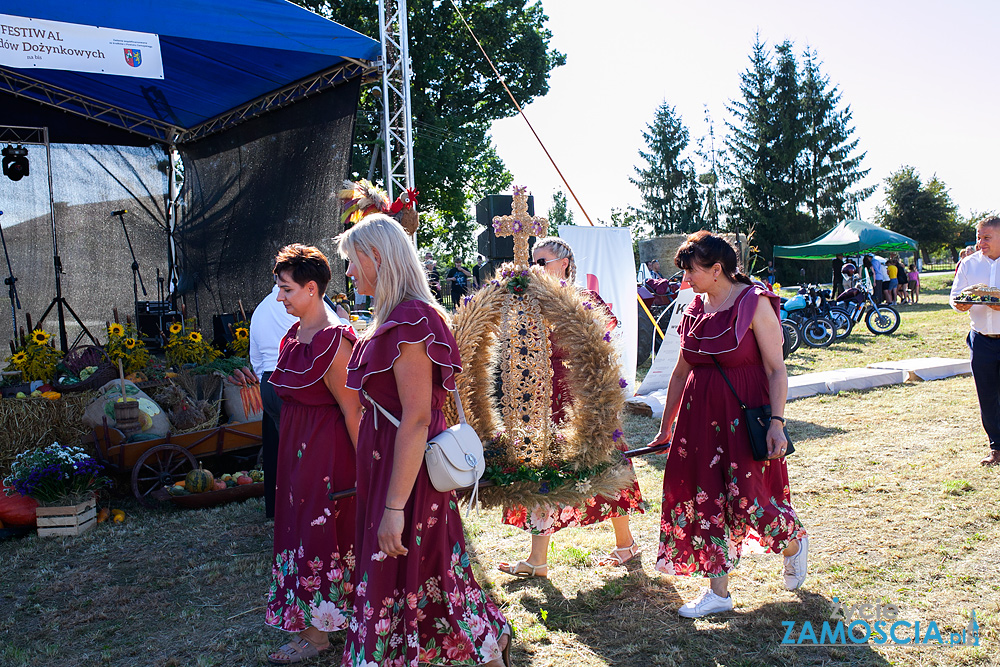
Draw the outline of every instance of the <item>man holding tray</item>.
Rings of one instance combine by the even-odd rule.
[[[970,312],[971,328],[967,341],[971,351],[971,366],[979,401],[982,424],[989,438],[990,454],[981,461],[982,465],[990,466],[1000,463],[1000,311],[1000,229],[1000,216],[989,216],[977,225],[977,251],[963,259],[958,267],[950,294],[950,304],[958,312]],[[985,303],[969,303],[986,297]]]

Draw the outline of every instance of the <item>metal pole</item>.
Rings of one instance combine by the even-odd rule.
[[[59,254],[55,219],[54,214],[54,199],[51,154],[48,127],[42,129],[47,161],[47,173],[50,207],[50,219],[53,248],[53,260],[54,264],[57,307],[57,316],[61,351],[68,352],[68,340],[67,336],[61,284],[61,276],[63,269]]]

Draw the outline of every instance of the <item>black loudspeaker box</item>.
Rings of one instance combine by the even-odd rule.
[[[213,344],[220,349],[225,349],[230,341],[231,343],[235,336],[234,332],[235,328],[236,318],[235,314],[229,313],[224,313],[213,316]]]
[[[478,253],[491,260],[510,260],[514,258],[513,245],[513,237],[496,237],[493,227],[493,218],[512,214],[513,199],[512,195],[488,195],[476,204],[476,217],[478,225],[486,228],[478,237]],[[528,196],[527,203],[528,214],[534,217],[534,203],[533,196]],[[529,237],[529,247],[534,244],[535,237]]]

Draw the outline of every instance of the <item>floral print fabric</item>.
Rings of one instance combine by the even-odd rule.
[[[376,409],[361,395],[366,412],[361,424],[358,451],[357,495],[358,501],[356,590],[353,615],[349,623],[342,665],[346,667],[415,667],[419,664],[442,665],[477,665],[501,657],[498,641],[507,623],[503,615],[473,578],[455,493],[435,491],[423,465],[404,508],[405,523],[401,541],[408,550],[407,556],[389,557],[379,549],[377,536],[393,466],[396,429],[387,419],[380,417],[376,425]],[[446,324],[429,305],[416,301],[402,302],[372,337],[359,341],[349,365],[348,387],[365,390],[378,404],[399,417],[401,406],[392,367],[402,343],[424,343],[433,363],[431,437],[447,428],[442,410],[446,397],[446,387],[454,386],[453,374],[461,369],[456,343]]]
[[[754,334],[749,328],[753,313],[762,296],[776,306],[777,296],[753,286],[741,292],[732,308],[714,313],[704,313],[700,297],[696,297],[686,312],[680,329],[683,358],[694,367],[684,387],[672,445],[666,457],[659,551],[656,569],[667,574],[715,577],[730,573],[738,564],[745,541],[752,538],[772,552],[779,553],[789,542],[806,534],[791,503],[786,460],[753,461],[741,408],[711,358],[713,352],[740,396],[750,408],[768,404],[768,382]]]
[[[282,340],[277,366],[270,379],[282,401],[276,491],[272,577],[264,620],[268,625],[290,632],[298,632],[310,626],[323,631],[340,630],[346,628],[353,606],[354,577],[355,498],[333,502],[328,499],[329,492],[352,488],[355,484],[355,452],[339,407],[322,379],[331,364],[342,339],[353,340],[355,334],[345,327],[330,327],[316,333],[308,345],[296,340],[297,322]]]

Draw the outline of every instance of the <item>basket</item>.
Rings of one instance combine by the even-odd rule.
[[[77,383],[65,384],[57,380],[55,386],[59,392],[77,392],[97,389],[117,377],[117,372],[102,348],[97,346],[88,345],[74,348],[68,352],[61,362],[66,369],[75,375],[79,375],[80,371],[89,366],[98,366],[97,370],[85,380]]]

